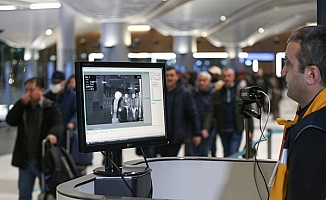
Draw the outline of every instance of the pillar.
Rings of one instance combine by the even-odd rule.
[[[39,58],[39,53],[37,49],[25,48],[24,53],[24,59],[26,63],[24,79],[23,82],[30,78],[31,78],[38,75],[37,68],[37,61]]]
[[[128,61],[128,55],[129,51],[128,46],[130,46],[131,42],[131,35],[129,31],[127,29],[127,24],[123,23],[103,23],[101,29],[101,52],[102,52],[104,56],[102,60],[103,61]]]
[[[176,52],[176,64],[175,66],[178,71],[184,72],[188,71],[193,71],[194,60],[193,55],[194,52],[197,52],[196,39],[195,37],[189,36],[175,36],[173,39],[173,50],[175,54]]]
[[[226,46],[225,49],[228,54],[228,64],[227,66],[231,68],[236,72],[244,71],[244,66],[240,63],[239,58],[239,53],[243,50],[238,46]]]
[[[74,18],[75,14],[73,10],[67,5],[66,4],[62,4],[62,5],[59,12],[59,26],[58,31],[59,31],[57,43],[57,69],[58,71],[74,73],[73,72],[75,48],[75,44],[74,23]],[[72,74],[66,74],[66,76],[70,76]],[[72,68],[67,70],[66,69],[66,68]]]
[[[54,67],[54,63],[53,61],[49,61],[47,64],[47,89],[49,89],[49,87],[52,81],[51,78],[52,80],[52,74],[53,74],[55,70]]]

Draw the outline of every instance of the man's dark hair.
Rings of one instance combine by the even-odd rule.
[[[35,83],[36,86],[41,89],[44,89],[45,86],[44,81],[42,78],[36,77],[32,77],[34,78],[31,78],[25,81],[24,85],[26,86],[27,83]]]
[[[297,42],[300,44],[300,48],[298,51],[296,56],[299,62],[299,69],[302,74],[306,67],[313,65],[317,66],[321,74],[322,79],[324,86],[326,82],[326,26],[320,25],[317,26],[308,26],[300,28],[291,34],[288,39],[286,43],[293,42]]]
[[[173,67],[166,67],[165,69],[166,71],[175,70],[177,73],[177,70]]]

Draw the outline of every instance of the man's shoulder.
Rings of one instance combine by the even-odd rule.
[[[325,133],[326,131],[326,125],[325,121],[326,115],[326,107],[324,107],[312,113],[303,119],[299,124],[302,129],[303,126],[303,129],[313,128],[317,128],[323,130]]]
[[[76,96],[76,92],[70,88],[68,87],[66,87],[64,91],[64,95],[72,97],[75,97]]]
[[[48,99],[55,101],[57,99],[57,95],[51,92],[52,91],[47,91],[49,92],[46,92],[43,96]]]
[[[314,120],[318,120],[318,119],[323,121],[323,123],[326,116],[326,106],[310,114],[310,117],[314,118],[312,119]]]
[[[192,90],[183,85],[180,85],[177,89],[177,94],[186,95],[192,95],[193,94]]]
[[[56,106],[56,102],[53,100],[47,97],[43,97],[42,107],[44,108],[48,108],[54,106]]]

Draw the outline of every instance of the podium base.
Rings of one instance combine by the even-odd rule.
[[[152,186],[151,173],[151,169],[143,167],[128,166],[126,167],[122,167],[122,172],[110,171],[106,171],[104,167],[100,167],[93,170],[94,174],[99,175],[94,182],[94,193],[98,195],[113,196],[134,197],[151,198],[152,194]]]

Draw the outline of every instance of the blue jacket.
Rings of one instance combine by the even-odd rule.
[[[66,87],[64,91],[61,95],[56,95],[49,91],[44,96],[53,100],[57,102],[60,111],[62,116],[65,129],[64,132],[60,138],[58,144],[60,146],[66,146],[66,125],[70,122],[74,124],[77,129],[77,109],[76,94],[71,88],[67,87]]]
[[[188,89],[179,81],[176,88],[172,91],[166,93],[167,100],[167,104],[168,110],[167,108],[168,115],[167,124],[169,137],[172,144],[178,144],[183,143],[186,138],[190,135],[197,136],[201,135],[200,121],[197,109],[193,95],[193,93]]]

